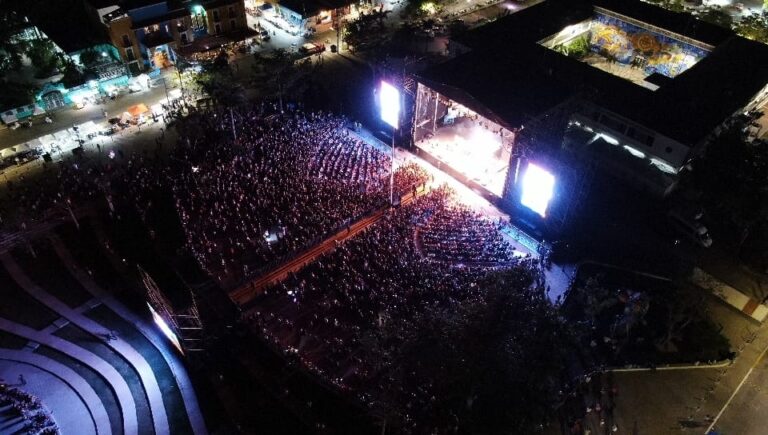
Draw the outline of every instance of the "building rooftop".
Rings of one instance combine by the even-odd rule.
[[[536,117],[573,96],[588,99],[605,108],[685,144],[695,145],[726,119],[747,104],[768,82],[768,46],[739,37],[730,31],[696,20],[689,15],[673,13],[651,5],[634,1],[604,0],[548,0],[470,32],[456,41],[471,48],[471,52],[446,63],[433,67],[421,74],[422,80],[453,98],[450,92],[477,100],[512,128],[525,125],[526,120]],[[546,47],[540,43],[566,28],[583,22],[595,16],[595,6],[626,17],[633,22],[641,23],[655,34],[661,33],[711,50],[691,66],[673,77],[653,73],[644,80],[656,86],[642,87],[627,79],[597,68]]]
[[[315,16],[321,11],[337,9],[354,3],[354,0],[280,0],[279,5],[299,14],[304,18]]]

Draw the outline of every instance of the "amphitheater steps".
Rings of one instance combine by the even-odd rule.
[[[131,346],[118,336],[115,340],[110,340],[105,344],[128,362],[138,374],[145,391],[151,414],[153,432],[158,435],[170,434],[168,420],[161,392],[153,370],[142,356]],[[37,300],[75,325],[97,340],[101,337],[110,335],[111,331],[85,316],[77,312],[36,284],[30,279],[11,255],[6,252],[0,256],[0,260],[15,281]]]

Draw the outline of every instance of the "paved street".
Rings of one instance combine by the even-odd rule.
[[[768,425],[768,363],[764,352],[755,363],[753,372],[745,379],[738,392],[733,397],[714,427],[719,433],[726,434],[759,435],[766,433]]]
[[[77,125],[89,121],[104,122],[103,110],[107,111],[109,117],[118,117],[130,107],[136,104],[144,103],[149,107],[153,104],[166,100],[165,90],[160,79],[156,86],[150,89],[135,93],[123,94],[114,101],[109,100],[103,105],[88,104],[83,109],[77,110],[67,107],[54,111],[50,115],[54,122],[48,125],[40,119],[33,122],[33,126],[29,128],[19,128],[12,130],[4,127],[0,129],[0,149],[9,147]],[[170,91],[174,82],[168,78],[166,82]],[[170,70],[165,73],[166,77],[174,74],[176,70]]]

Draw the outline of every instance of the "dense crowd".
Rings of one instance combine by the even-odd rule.
[[[361,141],[345,126],[345,118],[323,113],[293,113],[263,120],[252,110],[189,118],[199,129],[182,138],[177,154],[176,169],[169,181],[189,244],[198,260],[209,273],[223,281],[240,279],[343,228],[354,220],[383,206],[388,197],[388,177],[390,162],[388,155]],[[427,173],[417,165],[407,164],[395,172],[396,193],[402,194],[427,181]],[[238,130],[233,133],[231,115]]]
[[[23,427],[19,433],[41,435],[58,435],[59,431],[57,426],[48,412],[44,407],[38,398],[28,393],[17,388],[0,383],[0,407],[9,407],[12,413],[21,418],[24,422]],[[22,380],[24,376],[19,376]]]
[[[19,184],[10,183],[8,202],[18,215],[23,215],[22,226],[49,217],[52,212],[67,217],[69,210],[96,198],[107,200],[112,208],[113,200],[126,193],[144,219],[163,192],[171,192],[190,249],[206,271],[222,283],[232,284],[272,265],[343,228],[362,216],[384,206],[389,198],[389,176],[391,162],[389,154],[363,142],[348,127],[346,118],[326,113],[305,113],[298,111],[266,116],[263,110],[254,107],[235,110],[218,110],[192,113],[178,123],[178,143],[167,160],[153,159],[148,153],[124,155],[120,150],[97,164],[70,158],[56,170],[32,183],[22,177]],[[429,175],[416,163],[406,163],[396,169],[394,181],[396,196],[404,195],[427,183]]]
[[[414,410],[424,406],[436,392],[432,391],[429,377],[416,384],[404,384],[394,379],[369,382],[386,361],[366,357],[366,339],[372,331],[388,325],[395,329],[395,336],[408,334],[409,322],[427,310],[439,307],[448,311],[460,310],[465,301],[481,299],[485,296],[477,284],[491,270],[483,266],[468,266],[445,262],[435,262],[421,255],[416,246],[414,231],[431,227],[433,219],[439,219],[442,234],[448,236],[451,229],[462,232],[462,227],[476,226],[491,231],[494,227],[470,212],[457,211],[451,190],[443,186],[388,214],[379,222],[283,282],[269,289],[253,303],[250,320],[279,348],[300,359],[306,367],[343,390],[351,390],[364,402],[369,404],[386,394],[385,389],[398,389],[398,396],[410,398]],[[487,262],[510,261],[506,251],[495,257],[484,240],[465,238],[463,243],[474,252],[483,252]],[[537,269],[535,260],[520,256],[516,263],[508,266]]]
[[[514,256],[514,249],[505,239],[499,229],[499,224],[485,217],[480,213],[464,205],[458,204],[452,204],[439,210],[418,233],[419,247],[424,254],[435,260],[466,264],[480,264],[491,265],[510,262]]]
[[[326,113],[290,112],[268,116],[256,107],[193,113],[178,123],[179,139],[168,159],[151,159],[147,154],[134,154],[88,168],[70,162],[43,185],[19,186],[12,195],[26,208],[37,214],[57,205],[64,208],[99,197],[111,204],[117,193],[125,193],[151,228],[148,213],[165,194],[179,218],[188,248],[207,272],[226,286],[247,278],[346,227],[364,215],[384,209],[389,199],[390,155],[358,139],[344,118]],[[519,268],[535,281],[529,286],[544,287],[538,262],[526,255],[517,255],[501,233],[497,223],[460,204],[451,188],[440,186],[398,208],[389,209],[378,222],[258,297],[249,308],[253,322],[277,347],[335,386],[353,392],[361,401],[369,405],[393,394],[406,402],[409,409],[424,409],[439,395],[429,377],[409,377],[408,382],[380,376],[389,361],[365,349],[373,332],[387,327],[394,346],[404,341],[412,321],[429,310],[460,311],[467,301],[482,301],[485,295],[479,284],[495,269]],[[431,181],[428,172],[412,161],[398,166],[393,180],[397,198],[411,194]],[[420,424],[413,414],[407,424]]]

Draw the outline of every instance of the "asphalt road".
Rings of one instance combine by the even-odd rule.
[[[735,393],[726,404],[719,418],[715,423],[714,429],[721,434],[760,435],[768,433],[768,362],[766,356],[767,346],[752,366],[752,370],[737,387]]]
[[[160,80],[158,86],[140,92],[121,95],[115,100],[109,100],[103,105],[88,104],[83,108],[78,110],[66,107],[48,113],[54,122],[50,124],[45,123],[40,116],[34,121],[32,127],[28,128],[21,127],[14,130],[6,128],[0,128],[0,149],[7,148],[40,137],[90,121],[99,122],[104,122],[103,110],[107,111],[109,117],[119,116],[130,107],[137,104],[144,103],[148,107],[165,99],[165,90]],[[172,90],[172,81],[167,79],[168,88]],[[165,75],[175,73],[170,69]]]

